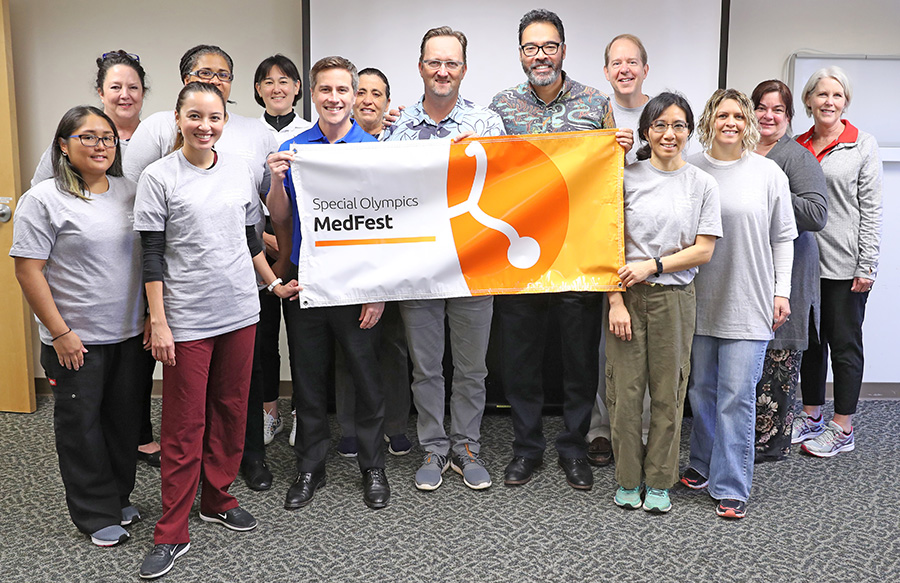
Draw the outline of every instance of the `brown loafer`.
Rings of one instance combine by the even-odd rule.
[[[610,440],[602,436],[596,438],[589,444],[587,452],[587,457],[591,465],[602,467],[608,465],[612,462],[613,456]]]

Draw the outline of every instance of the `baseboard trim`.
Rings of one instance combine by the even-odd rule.
[[[862,383],[860,399],[900,399],[900,383]],[[35,388],[36,394],[43,395],[51,395],[52,391],[47,378],[35,378]],[[292,385],[290,381],[280,381],[279,393],[281,397],[291,397],[292,391]],[[162,380],[154,380],[153,395],[159,397],[162,393]],[[826,395],[828,399],[833,399],[833,388],[831,383],[827,384]]]

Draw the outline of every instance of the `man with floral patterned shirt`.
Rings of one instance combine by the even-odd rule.
[[[543,379],[542,363],[546,332],[551,320],[559,327],[563,348],[563,408],[564,430],[556,437],[556,448],[568,485],[585,491],[593,486],[593,474],[587,460],[585,439],[597,390],[602,294],[585,292],[565,292],[552,294],[498,296],[496,300],[503,351],[500,370],[506,397],[511,406],[514,432],[513,457],[506,469],[504,482],[509,486],[525,484],[531,479],[534,469],[541,465],[546,442],[542,429]],[[556,14],[546,10],[531,10],[521,19],[518,33],[520,60],[528,81],[496,94],[490,108],[502,116],[507,134],[562,132],[615,128],[615,123],[608,97],[598,90],[581,84],[567,77],[562,67],[566,52],[564,26]],[[628,152],[633,144],[632,130],[622,130],[616,133],[617,142]]]
[[[487,373],[485,360],[493,310],[492,296],[402,301],[400,307],[414,369],[412,391],[418,414],[417,426],[419,441],[426,453],[423,463],[415,477],[416,487],[422,490],[433,490],[441,486],[443,473],[449,466],[462,476],[465,484],[472,489],[484,489],[491,485],[490,476],[479,456],[480,446],[480,428],[486,400],[485,378]],[[466,36],[446,26],[427,31],[422,41],[418,68],[424,82],[424,96],[415,106],[405,109],[398,120],[386,130],[384,140],[460,139],[469,135],[492,136],[505,134],[499,115],[459,97],[459,86],[466,73]],[[443,368],[445,315],[449,321],[454,369],[451,404],[451,430],[448,438],[443,425],[445,398]]]

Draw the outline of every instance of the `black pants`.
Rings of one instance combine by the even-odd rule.
[[[336,340],[343,350],[352,376],[356,402],[355,419],[358,442],[358,462],[361,470],[384,467],[383,423],[384,417],[384,402],[376,353],[380,326],[365,330],[359,328],[360,305],[300,309],[296,304],[290,308],[297,310],[291,317],[288,332],[295,344],[296,358],[292,360],[292,374],[298,427],[295,446],[299,472],[313,472],[323,469],[330,444],[330,434],[327,412],[329,373],[334,356],[334,344]]]
[[[546,447],[542,426],[542,411],[544,399],[542,366],[547,327],[552,324],[559,326],[562,346],[563,382],[563,410],[564,430],[556,437],[556,449],[561,457],[582,458],[586,456],[586,435],[589,429],[591,411],[597,395],[599,367],[599,345],[602,307],[602,295],[598,293],[564,292],[565,293],[503,296],[495,297],[495,310],[499,317],[501,341],[501,374],[506,397],[510,405],[514,432],[513,453],[517,456],[541,458]]]
[[[129,498],[135,483],[135,470],[142,396],[147,378],[151,378],[155,362],[148,351],[143,350],[141,335],[116,344],[87,346],[88,352],[84,354],[84,365],[77,371],[67,369],[60,364],[53,346],[42,344],[40,360],[54,392],[54,427],[60,471],[65,489],[67,504],[71,519],[79,530],[88,534],[121,522],[121,508],[130,505]]]
[[[817,338],[811,327],[808,349],[803,354],[801,366],[801,388],[804,405],[814,406],[823,405],[825,401],[828,356],[830,348],[832,363],[835,413],[841,415],[853,415],[856,411],[862,381],[864,362],[862,331],[866,304],[869,292],[859,293],[850,291],[853,280],[835,280],[821,279],[821,332]]]
[[[253,364],[248,399],[248,407],[243,462],[265,459],[264,429],[262,412],[264,403],[278,399],[280,378],[280,359],[278,347],[281,317],[281,298],[262,289],[259,293],[260,305],[260,319],[256,329]]]

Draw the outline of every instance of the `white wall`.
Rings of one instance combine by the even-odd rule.
[[[297,0],[222,0],[200,3],[166,0],[148,2],[29,0],[9,0],[20,153],[22,186],[28,185],[41,154],[49,144],[60,118],[70,107],[80,104],[100,105],[93,86],[97,68],[94,60],[104,52],[121,49],[140,55],[151,90],[144,100],[144,117],[157,111],[174,108],[175,98],[182,85],[178,70],[180,57],[186,49],[201,43],[220,45],[235,61],[235,78],[230,98],[238,103],[229,106],[230,112],[257,117],[263,112],[253,98],[253,74],[260,61],[277,52],[287,55],[300,66],[302,62],[301,25],[301,3]],[[40,377],[44,376],[38,361],[38,336],[35,332],[35,371]],[[281,376],[290,378],[286,360]]]
[[[835,54],[900,54],[900,3],[895,0],[865,0],[854,2],[843,0],[756,0],[732,3],[728,71],[728,85],[749,93],[761,81],[772,78],[787,79],[785,64],[790,54],[803,49],[815,50]],[[897,356],[895,339],[900,329],[900,312],[891,301],[900,294],[900,234],[895,226],[900,224],[900,162],[889,162],[884,165],[884,223],[879,275],[868,301],[864,333],[866,364],[864,381],[900,383],[900,371],[894,366]],[[794,128],[808,128],[812,124],[803,111],[796,111]],[[891,116],[897,95],[883,95],[884,115]],[[852,105],[846,118],[854,120]]]
[[[301,64],[301,4],[299,0],[221,0],[193,9],[184,1],[166,0],[127,3],[99,0],[90,3],[50,0],[10,0],[22,181],[26,185],[62,114],[75,103],[99,103],[92,88],[96,57],[102,52],[121,48],[141,55],[152,89],[145,102],[145,115],[172,107],[179,87],[178,61],[184,50],[198,43],[220,44],[235,60],[234,111],[248,116],[261,113],[252,96],[252,75],[259,60],[280,51]],[[389,0],[377,3],[345,0],[312,1],[313,38],[320,39],[313,49],[312,60],[331,52],[343,53],[361,67],[377,66],[385,70],[395,87],[396,103],[411,103],[422,93],[415,69],[418,43],[426,28],[446,23],[465,31],[471,38],[470,70],[462,91],[483,104],[498,90],[522,81],[523,76],[516,57],[515,38],[518,17],[533,6],[514,2],[478,2],[467,0],[428,6],[412,1]],[[749,92],[760,80],[784,76],[783,65],[791,52],[804,48],[837,53],[900,53],[900,4],[895,0],[865,0],[853,3],[842,0],[747,0],[732,2],[728,85]],[[565,67],[575,79],[608,91],[602,72],[602,51],[610,36],[626,31],[639,35],[647,45],[651,70],[645,87],[650,94],[666,88],[692,88],[688,96],[697,110],[715,86],[719,0],[693,0],[676,4],[679,9],[669,16],[644,4],[613,12],[606,4],[572,0],[541,3],[559,12],[567,26],[569,52]],[[900,294],[900,234],[891,227],[900,221],[900,162],[885,166],[885,222],[881,274],[869,302],[866,326],[867,382],[900,382],[900,373],[892,370],[893,336],[900,327],[900,311],[887,304],[890,297]],[[333,15],[341,25],[324,29],[316,25],[316,16]],[[380,26],[361,26],[376,14],[384,18]],[[376,56],[378,47],[390,47],[384,58]]]
[[[430,3],[427,9],[408,0],[381,0],[375,13],[365,12],[371,3],[358,0],[331,0],[311,3],[311,62],[328,55],[339,54],[349,59],[360,68],[377,67],[384,71],[390,80],[393,104],[413,105],[422,95],[423,83],[417,69],[420,41],[429,28],[447,25],[464,32],[468,39],[468,71],[461,87],[461,96],[481,105],[488,105],[495,93],[526,80],[519,61],[517,35],[519,19],[530,9],[541,7],[556,11],[565,26],[567,54],[563,69],[574,79],[611,95],[611,89],[603,74],[605,45],[616,35],[627,32],[637,35],[646,45],[650,70],[643,89],[650,95],[671,88],[684,93],[695,110],[699,110],[717,85],[719,52],[720,0],[689,0],[678,3],[678,10],[667,10],[673,4],[667,0],[645,0],[620,11],[612,10],[609,3],[580,0],[547,0],[533,4],[509,1],[457,0],[450,3]],[[347,20],[346,14],[366,14],[365,18]]]

